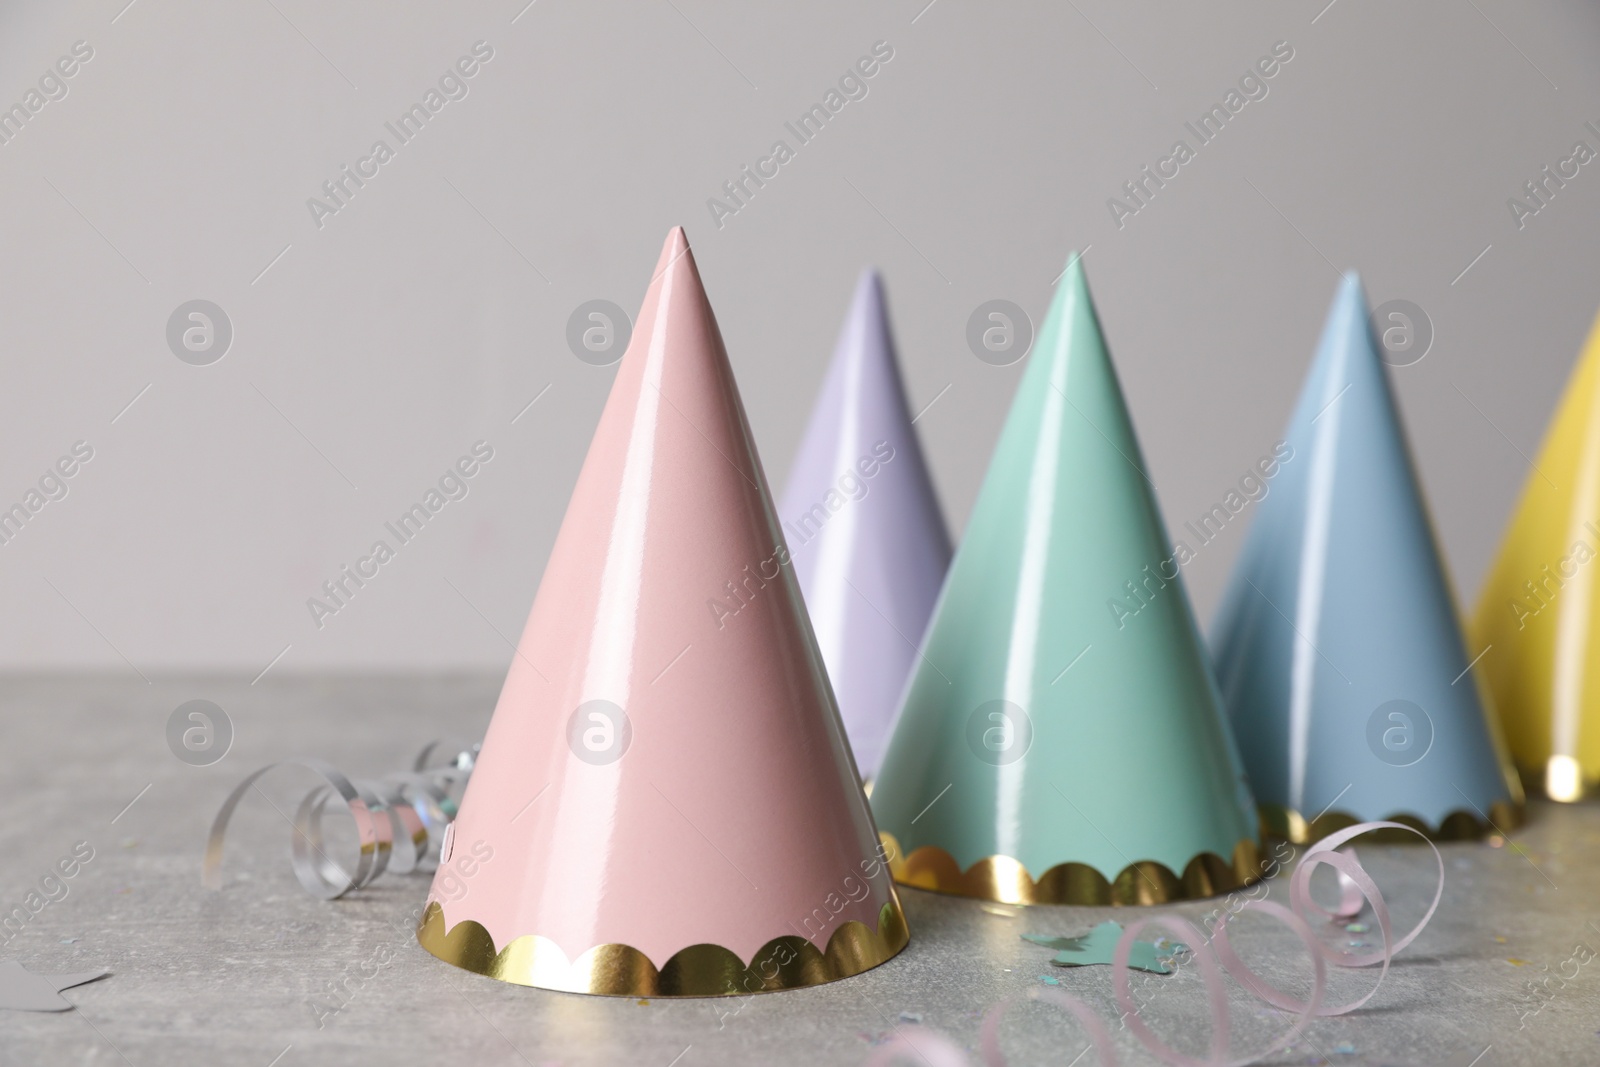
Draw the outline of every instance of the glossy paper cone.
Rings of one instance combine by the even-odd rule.
[[[871,798],[902,883],[940,891],[1018,903],[1156,903],[1223,892],[1257,877],[1258,823],[1187,598],[1077,259],[1065,273],[1031,356],[928,632]]]
[[[1520,816],[1521,791],[1508,772],[1471,660],[1387,377],[1375,345],[1360,284],[1351,274],[1336,296],[1313,366],[1286,431],[1280,466],[1261,501],[1224,598],[1214,635],[1219,681],[1265,822],[1276,833],[1296,841],[1311,840],[1356,821],[1395,820],[1444,838],[1472,837],[1494,825],[1507,830]]]
[[[1514,762],[1523,775],[1555,800],[1573,801],[1594,790],[1600,779],[1600,625],[1600,564],[1594,561],[1600,550],[1600,325],[1598,321],[1568,386],[1481,595],[1473,629],[1475,647],[1488,648],[1478,667],[1493,693]]]
[[[875,775],[895,711],[950,560],[950,542],[910,417],[877,273],[864,271],[778,510],[806,602],[859,770],[869,781]]]
[[[857,778],[717,327],[681,229],[667,241],[569,505],[432,888],[418,938],[430,952],[458,966],[510,982],[577,992],[646,996],[720,996],[816,984],[859,973],[893,956],[908,941],[905,924]]]

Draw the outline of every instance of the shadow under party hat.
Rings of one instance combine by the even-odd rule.
[[[794,464],[779,510],[804,595],[858,767],[869,780],[875,775],[895,710],[950,560],[951,545],[908,410],[877,272],[866,269],[859,279],[851,308]]]
[[[888,960],[908,942],[906,929],[794,576],[723,344],[682,229],[668,237],[562,524],[433,884],[418,935],[427,951],[458,966],[513,983],[600,994],[718,996],[811,985],[855,974]],[[732,620],[707,609],[732,581],[748,603]]]
[[[1600,552],[1600,323],[1598,319],[1572,376],[1480,598],[1472,630],[1475,647],[1488,648],[1478,666],[1494,696],[1515,766],[1554,800],[1573,801],[1594,790],[1600,779],[1600,565],[1593,561]]]
[[[1258,821],[1093,306],[1079,258],[1070,260],[1029,361],[930,625],[871,798],[899,882],[929,889],[1014,903],[1133,904],[1212,895],[1257,878]]]
[[[1360,282],[1350,273],[1335,296],[1317,354],[1285,433],[1286,461],[1259,505],[1223,601],[1214,635],[1218,678],[1265,822],[1273,832],[1302,843],[1359,821],[1382,819],[1405,823],[1433,836],[1460,838],[1516,824],[1523,797],[1508,768],[1471,661],[1386,373],[1378,354]]]

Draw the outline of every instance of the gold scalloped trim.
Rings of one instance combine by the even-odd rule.
[[[1377,821],[1395,822],[1411,827],[1432,840],[1445,842],[1478,840],[1488,834],[1509,832],[1522,824],[1525,812],[1522,805],[1506,801],[1497,801],[1490,805],[1488,822],[1484,822],[1475,811],[1458,810],[1448,813],[1435,828],[1419,817],[1404,813],[1388,815]],[[1312,843],[1330,834],[1367,820],[1337,811],[1326,812],[1310,822],[1292,808],[1258,802],[1263,833],[1302,845]],[[1397,830],[1377,830],[1361,839],[1378,843],[1415,843],[1415,834]]]
[[[611,943],[593,947],[570,962],[557,943],[539,935],[522,935],[498,951],[485,927],[468,918],[447,929],[439,902],[429,902],[416,935],[423,948],[448,963],[504,982],[568,992],[633,997],[709,997],[741,995],[817,985],[856,975],[884,963],[902,950],[910,939],[898,898],[892,896],[880,911],[877,931],[851,919],[832,932],[825,952],[798,935],[783,935],[764,944],[747,965],[732,951],[714,944],[697,944],[678,951],[658,970],[644,953],[628,945]]]
[[[982,858],[963,872],[955,859],[941,847],[925,845],[904,857],[895,836],[880,830],[880,838],[890,857],[890,868],[896,882],[917,888],[1009,904],[1063,904],[1089,906],[1163,904],[1218,895],[1253,883],[1263,877],[1259,843],[1246,837],[1235,845],[1231,862],[1213,853],[1204,851],[1189,861],[1180,877],[1158,861],[1139,861],[1128,865],[1110,881],[1094,867],[1072,861],[1049,868],[1035,881],[1023,863],[1002,854]]]

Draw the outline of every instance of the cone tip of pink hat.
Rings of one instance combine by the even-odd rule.
[[[684,228],[679,225],[671,227],[666,236],[655,268],[651,276],[652,283],[658,280],[681,258],[687,254],[692,261],[692,251]]]

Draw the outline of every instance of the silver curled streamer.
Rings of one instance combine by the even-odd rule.
[[[440,851],[457,810],[457,796],[469,778],[480,746],[460,746],[437,740],[422,748],[409,771],[394,772],[378,779],[352,779],[325,761],[310,756],[265,765],[245,777],[224,801],[210,828],[202,868],[202,884],[213,891],[222,889],[221,862],[227,827],[241,799],[262,777],[280,767],[299,767],[312,771],[324,780],[303,797],[293,818],[290,851],[292,869],[301,886],[312,896],[330,901],[370,884],[387,870],[396,873],[427,872],[437,868]],[[354,822],[359,848],[353,874],[328,856],[323,822],[331,808],[341,805]],[[447,762],[436,766],[431,761],[440,753],[450,753]]]

